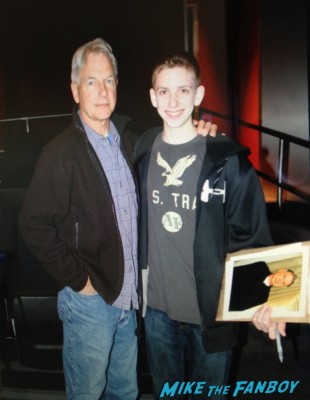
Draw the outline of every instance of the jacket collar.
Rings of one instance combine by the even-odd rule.
[[[121,137],[123,133],[126,125],[130,119],[129,117],[113,113],[111,119],[112,121],[115,125],[120,135]],[[82,122],[80,117],[78,113],[79,107],[75,104],[73,107],[72,117],[73,121],[73,125],[84,132],[84,130]]]

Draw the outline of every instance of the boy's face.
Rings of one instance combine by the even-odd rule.
[[[164,121],[164,125],[173,128],[184,127],[187,123],[191,123],[192,119],[192,114],[194,107],[200,105],[204,95],[204,87],[202,86],[196,87],[196,84],[193,72],[188,70],[183,67],[166,68],[158,73],[153,87],[150,92],[151,101],[154,107],[156,107],[159,114]]]

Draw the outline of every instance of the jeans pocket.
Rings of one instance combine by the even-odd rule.
[[[68,296],[67,289],[66,287],[59,292],[58,291],[57,302],[57,309],[60,320],[63,321],[64,319],[65,310],[66,306],[66,299]]]

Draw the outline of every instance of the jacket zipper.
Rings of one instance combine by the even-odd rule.
[[[79,222],[75,222],[75,249],[77,253],[79,249]]]

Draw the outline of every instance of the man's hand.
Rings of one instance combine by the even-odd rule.
[[[272,308],[266,305],[265,305],[261,307],[255,312],[255,313],[252,318],[252,321],[255,327],[259,330],[264,332],[268,334],[269,338],[273,340],[277,337],[275,333],[277,327],[281,336],[286,336],[286,323],[284,322],[276,322],[272,321],[271,315],[272,313]]]
[[[85,286],[79,293],[82,294],[96,294],[97,292],[93,287],[90,281],[90,280],[89,276],[87,282]]]
[[[217,133],[217,129],[218,129],[217,125],[213,124],[210,122],[206,122],[203,120],[198,120],[200,121],[194,120],[193,121],[193,122],[197,129],[197,132],[203,136],[205,136],[209,135],[215,137]]]

